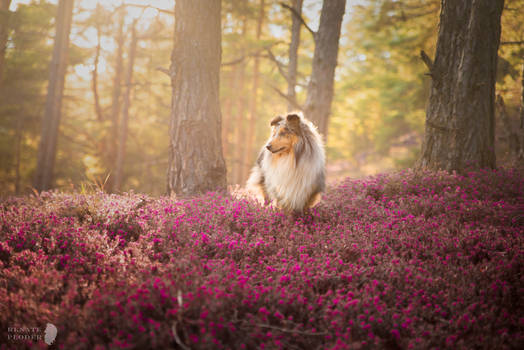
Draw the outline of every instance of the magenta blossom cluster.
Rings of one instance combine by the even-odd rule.
[[[3,199],[0,206],[0,348],[47,348],[43,341],[12,342],[4,331],[10,327],[29,327],[51,323],[57,327],[56,346],[61,349],[282,349],[501,349],[522,348],[524,341],[524,176],[515,170],[481,170],[462,175],[434,172],[409,171],[332,184],[318,206],[302,216],[289,215],[272,207],[263,207],[252,200],[215,192],[189,199],[155,198],[135,194],[111,195],[101,193],[88,195],[47,192],[37,196]]]

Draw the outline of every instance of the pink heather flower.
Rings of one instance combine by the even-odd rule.
[[[269,311],[265,308],[267,307],[260,307],[258,311],[258,312],[263,314],[265,315],[269,315]]]
[[[400,337],[400,334],[398,330],[394,329],[392,331],[391,329],[391,334],[397,339],[401,338]]]
[[[197,335],[195,334],[190,334],[189,337],[191,342],[194,343],[198,343],[199,339]]]
[[[289,282],[290,280],[289,276],[285,275],[281,276],[280,280],[279,280],[281,284],[284,283]]]
[[[4,274],[4,304],[12,305],[19,315],[34,317],[56,311],[59,319],[67,320],[80,312],[87,326],[75,330],[84,336],[77,343],[97,342],[104,338],[90,333],[93,329],[113,339],[112,347],[170,347],[173,343],[171,326],[189,347],[210,348],[280,348],[306,338],[312,348],[381,347],[383,339],[376,335],[388,332],[403,347],[426,348],[433,340],[444,341],[446,347],[516,347],[524,321],[509,295],[520,295],[518,275],[521,229],[519,217],[524,182],[520,172],[499,169],[473,172],[464,175],[407,171],[357,180],[348,179],[328,189],[319,205],[302,217],[292,218],[275,208],[260,206],[247,200],[215,192],[188,199],[148,198],[145,205],[135,209],[141,198],[136,194],[113,195],[95,194],[91,197],[44,191],[38,198],[6,198],[0,207],[3,239],[0,243],[0,265]],[[265,327],[272,327],[309,332],[313,329],[322,329],[322,336],[303,337]],[[89,202],[88,215],[81,221],[64,209],[81,207]],[[45,300],[35,310],[27,309],[25,299]],[[64,348],[78,345],[64,336]],[[67,308],[56,308],[52,300],[60,300]]]

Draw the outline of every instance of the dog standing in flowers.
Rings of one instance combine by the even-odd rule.
[[[262,195],[266,203],[274,201],[279,208],[296,213],[301,213],[317,204],[320,200],[321,193],[325,188],[325,154],[321,137],[313,124],[298,113],[290,113],[286,117],[278,116],[271,121],[271,133],[268,141],[261,151],[254,167],[247,182],[247,188],[258,195]]]

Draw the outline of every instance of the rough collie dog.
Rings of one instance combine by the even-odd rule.
[[[314,125],[298,113],[290,113],[286,117],[278,116],[271,121],[271,133],[268,141],[261,151],[254,167],[247,182],[248,189],[263,196],[266,202],[275,201],[277,206],[285,210],[300,213],[318,203],[321,193],[325,187],[325,155],[321,138]]]

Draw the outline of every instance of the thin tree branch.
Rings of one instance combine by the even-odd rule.
[[[394,2],[390,5],[392,5],[397,8],[399,8],[403,10],[415,10],[424,9],[428,7],[428,5],[427,3],[419,4],[407,4],[403,2]]]
[[[171,329],[172,333],[172,334],[177,345],[178,345],[184,350],[190,350],[190,348],[183,343],[179,337],[177,331],[176,326],[177,328],[177,322],[174,322]]]
[[[278,44],[283,42],[281,41],[277,41],[275,42],[270,44],[256,50],[249,52],[246,54],[242,56],[232,60],[221,63],[221,66],[226,66],[238,64],[243,62],[246,58],[255,57],[261,57],[260,53],[263,51],[267,50],[274,46],[278,45]]]
[[[151,8],[156,10],[159,12],[167,14],[174,16],[175,15],[174,11],[167,10],[156,7],[149,5],[131,4],[123,4],[123,6],[134,7],[136,7],[146,9]]]
[[[283,8],[287,9],[292,12],[293,15],[297,17],[304,26],[312,35],[315,40],[316,40],[317,34],[317,32],[312,29],[305,21],[303,17],[292,7],[282,2],[280,2],[280,4]]]
[[[266,50],[268,54],[268,58],[270,58],[270,60],[276,63],[278,69],[280,74],[286,79],[286,82],[288,82],[288,74],[287,74],[285,65],[276,58],[272,52],[270,48],[266,48]]]
[[[524,45],[524,41],[504,41],[500,43],[502,44],[500,45]]]
[[[301,330],[283,328],[266,324],[257,324],[255,325],[262,328],[266,328],[280,331],[286,333],[290,333],[303,335],[310,336],[322,336],[327,334],[327,332],[315,332],[299,331]]]
[[[427,67],[429,71],[429,74],[427,75],[433,76],[433,62],[430,57],[426,54],[424,50],[421,50],[420,53],[420,57]]]
[[[309,84],[305,83],[298,82],[297,81],[296,86],[298,86],[305,89],[309,86],[307,85]],[[304,79],[304,75],[303,74],[299,74],[299,77],[303,79]]]
[[[278,89],[277,87],[270,85],[271,88],[279,95],[285,99],[298,110],[303,110],[303,106],[302,106],[293,98],[289,96],[283,92]]]
[[[391,17],[392,20],[400,20],[405,21],[417,18],[426,16],[431,15],[439,11],[439,6],[423,12],[406,14],[403,10],[401,10],[401,14],[396,16]]]
[[[171,71],[168,69],[164,67],[158,66],[160,67],[156,67],[156,71],[157,70],[163,73],[164,73],[170,77],[171,79]]]
[[[244,62],[248,57],[257,56],[259,55],[255,54],[247,54],[235,59],[234,59],[230,61],[224,62],[221,63],[221,66],[229,66],[238,64]]]
[[[254,52],[248,53],[238,58],[234,59],[233,60],[221,63],[221,66],[226,66],[235,65],[241,63],[248,58],[253,57],[260,57],[260,52],[264,51],[265,49],[266,48],[262,49],[261,49]]]

